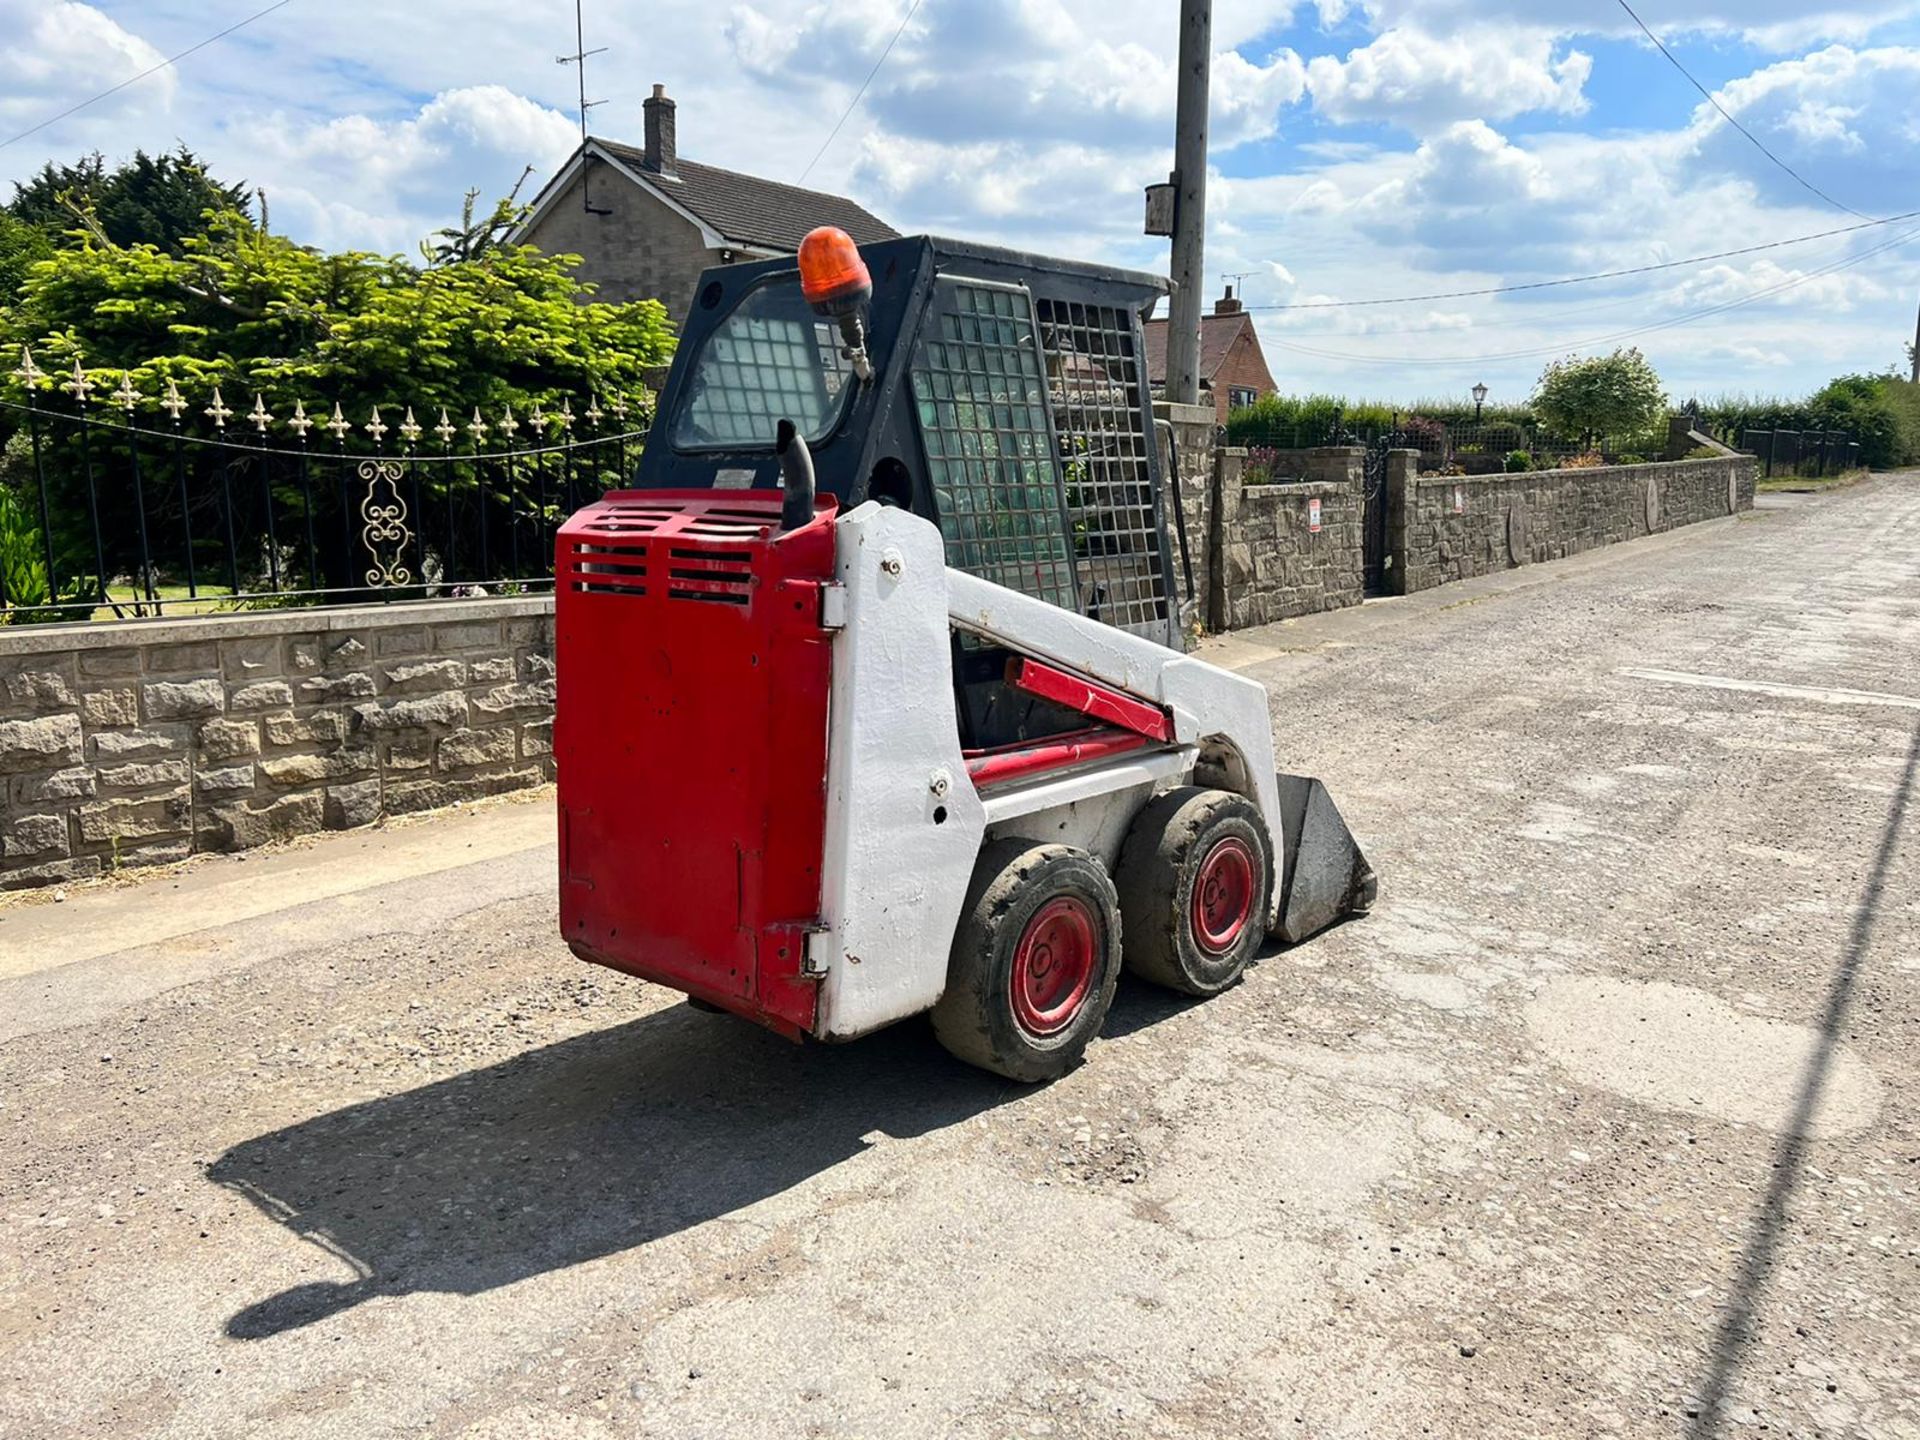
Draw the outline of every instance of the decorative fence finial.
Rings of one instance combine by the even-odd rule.
[[[337,443],[344,445],[344,438],[352,429],[351,423],[345,419],[340,403],[336,401],[331,418],[323,427],[333,434]]]
[[[202,412],[212,419],[217,430],[224,430],[226,421],[233,413],[223,400],[220,387],[216,384],[212,393],[212,403]]]
[[[509,404],[504,407],[503,418],[497,423],[497,427],[501,434],[506,437],[510,446],[512,437],[521,427],[521,422],[516,419]]]
[[[590,425],[597,428],[604,415],[597,402],[597,395],[590,397],[589,407],[582,414]]]
[[[554,419],[555,423],[560,429],[564,435],[571,431],[575,418],[570,406],[570,400],[563,397],[561,409],[558,415]]]
[[[264,438],[274,418],[266,408],[261,394],[256,392],[252,409],[246,417],[247,421],[255,427],[257,434]]]
[[[45,372],[38,369],[31,354],[30,347],[23,344],[21,348],[22,365],[12,373],[23,382],[30,391],[40,379],[45,378]]]
[[[371,417],[363,428],[373,439],[376,446],[380,444],[390,427],[385,424],[380,415],[379,409],[377,405],[372,408]]]
[[[305,444],[308,431],[316,424],[307,415],[302,401],[297,399],[294,414],[287,423],[290,429],[294,431],[301,443]]]
[[[177,426],[183,411],[188,408],[187,402],[180,392],[174,378],[168,377],[166,392],[160,403],[160,407],[167,412],[172,423]]]
[[[623,396],[616,393],[610,401],[609,408],[618,421],[624,424],[629,412],[629,408]]]
[[[124,372],[120,384],[113,392],[111,398],[130,418],[133,414],[141,397],[138,391],[132,386],[131,371]]]
[[[422,433],[422,428],[417,422],[412,408],[409,404],[406,409],[404,418],[397,431],[409,446],[414,445]]]
[[[454,437],[457,433],[457,428],[451,421],[446,409],[443,405],[439,411],[439,420],[434,429],[434,433],[440,437],[443,446],[450,446]]]
[[[477,447],[483,443],[490,428],[484,420],[478,407],[473,412],[472,421],[465,427],[474,438],[474,442]]]
[[[533,427],[533,432],[536,440],[544,440],[549,419],[544,415],[541,405],[536,401],[528,417],[529,424]]]
[[[62,383],[60,388],[73,396],[77,402],[84,406],[95,385],[86,378],[80,359],[76,357],[73,367],[72,378]]]

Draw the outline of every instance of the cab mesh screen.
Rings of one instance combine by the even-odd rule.
[[[1154,434],[1141,407],[1142,379],[1131,313],[1116,307],[1042,299],[1037,300],[1056,430],[1063,453],[1067,502],[1081,576],[1090,590],[1090,607],[1109,625],[1164,642],[1169,634],[1168,573],[1152,468]]]
[[[1049,402],[1031,299],[1024,291],[943,279],[936,293],[936,311],[916,348],[912,384],[949,566],[1065,608],[1077,610],[1077,589],[1048,411]]]

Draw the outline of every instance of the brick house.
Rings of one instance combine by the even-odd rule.
[[[1229,410],[1249,405],[1264,395],[1275,393],[1277,386],[1265,359],[1253,321],[1230,284],[1224,296],[1216,302],[1213,313],[1202,317],[1200,367],[1203,402],[1214,406],[1219,424],[1225,424]],[[1165,393],[1168,320],[1154,317],[1145,323],[1145,336],[1151,384],[1156,394]]]
[[[688,312],[699,273],[713,265],[794,253],[807,232],[821,224],[838,225],[862,245],[896,237],[896,231],[850,200],[683,159],[677,153],[675,104],[658,84],[645,104],[645,145],[641,148],[590,136],[541,190],[514,238],[550,252],[582,255],[579,277],[596,286],[595,300],[661,299],[676,322]]]

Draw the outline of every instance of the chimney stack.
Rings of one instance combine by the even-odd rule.
[[[676,161],[676,137],[675,102],[667,97],[664,84],[655,83],[651,96],[644,104],[645,126],[644,164],[646,169],[668,178],[674,178]]]
[[[1224,296],[1215,302],[1214,313],[1217,317],[1241,313],[1243,309],[1242,301],[1236,295],[1234,286],[1230,281],[1226,286]]]

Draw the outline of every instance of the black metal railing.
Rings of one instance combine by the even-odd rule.
[[[551,587],[554,535],[567,514],[625,482],[643,444],[645,415],[622,400],[530,408],[455,421],[443,410],[425,427],[403,406],[350,422],[338,408],[322,423],[297,403],[291,415],[274,416],[257,396],[251,412],[235,412],[215,390],[205,407],[190,406],[171,383],[164,398],[143,400],[126,385],[102,398],[82,374],[57,393],[29,388],[27,402],[0,401],[0,512],[0,625],[445,596],[528,593]]]
[[[1822,478],[1861,468],[1861,446],[1848,432],[1827,430],[1748,430],[1741,431],[1737,446],[1760,459],[1764,479],[1791,476]]]

